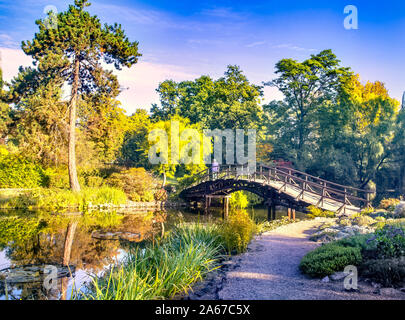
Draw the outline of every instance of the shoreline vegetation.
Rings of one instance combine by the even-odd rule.
[[[132,201],[119,189],[107,187],[101,188],[85,188],[79,192],[72,192],[72,190],[52,188],[20,189],[0,189],[0,209],[49,210],[61,210],[78,209],[82,210],[91,209],[123,209],[146,210],[160,210],[174,208],[184,208],[186,203],[179,201],[173,201],[167,200],[161,201],[157,200],[153,201]]]
[[[230,214],[229,219],[211,224],[195,223],[180,223],[163,237],[147,243],[142,247],[133,248],[125,259],[112,267],[100,276],[94,276],[90,284],[86,285],[82,292],[80,287],[74,294],[74,300],[122,300],[171,299],[188,294],[196,283],[202,281],[211,272],[222,267],[221,263],[233,255],[244,253],[252,239],[263,232],[272,230],[282,225],[295,222],[284,218],[276,221],[256,223],[245,210],[235,210]]]

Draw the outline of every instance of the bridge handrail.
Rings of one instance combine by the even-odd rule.
[[[369,194],[373,193],[373,191],[356,188],[335,183],[300,171],[292,168],[281,166],[271,166],[263,164],[258,164],[255,172],[246,172],[246,174],[256,180],[257,175],[270,179],[270,178],[285,183],[284,186],[289,185],[301,189],[301,194],[308,192],[321,196],[321,199],[328,199],[340,202],[345,205],[353,205],[351,201],[355,201],[369,206],[370,202]],[[221,165],[217,173],[217,178],[222,179],[227,177],[230,175],[237,178],[244,175],[243,169],[248,167],[247,165],[243,166],[237,165]],[[194,175],[195,180],[190,187],[197,185],[202,182],[213,179],[211,175],[213,173],[210,167]],[[237,175],[237,169],[242,168],[242,174]],[[360,197],[358,193],[364,194],[365,198]]]
[[[298,173],[310,178],[320,181],[321,181],[330,185],[333,185],[342,188],[349,189],[355,191],[363,192],[368,193],[373,193],[375,192],[370,190],[357,188],[355,187],[342,185],[337,183],[326,180],[319,177],[314,176],[300,171],[292,168],[286,167],[278,167],[280,166],[273,167],[265,165],[260,165],[267,168],[275,168],[278,170],[283,169],[288,170],[292,172]]]

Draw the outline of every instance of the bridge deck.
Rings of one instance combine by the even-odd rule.
[[[195,183],[182,192],[183,196],[192,198],[194,194],[198,196],[205,196],[223,192],[229,193],[236,190],[241,182],[249,184],[254,188],[262,188],[268,186],[266,190],[274,190],[278,192],[277,194],[282,195],[290,201],[298,203],[302,206],[306,206],[313,205],[324,210],[340,213],[352,214],[360,212],[362,208],[369,207],[370,203],[369,198],[370,191],[342,185],[327,181],[290,168],[259,165],[254,173],[250,174],[247,166],[229,166],[223,167],[214,175],[210,170],[206,170],[195,176]],[[216,181],[226,181],[227,189],[223,190],[217,186]],[[269,197],[266,192],[264,197]]]
[[[279,190],[284,193],[289,195],[302,201],[308,203],[308,205],[313,205],[321,209],[336,212],[341,209],[344,203],[335,200],[329,199],[322,199],[321,195],[308,191],[303,191],[301,188],[288,184],[283,188],[284,183],[280,181],[271,180],[268,182],[264,180],[255,180],[262,183],[266,184]],[[361,210],[361,208],[354,206],[347,205],[345,211],[346,209],[346,214],[350,214],[359,213]]]

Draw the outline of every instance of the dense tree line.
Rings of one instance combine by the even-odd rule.
[[[69,167],[70,185],[73,190],[80,188],[76,176],[76,154],[79,168],[100,166],[106,163],[116,163],[129,167],[142,167],[170,177],[190,175],[200,170],[202,166],[167,165],[153,166],[148,162],[149,141],[147,136],[151,129],[168,128],[172,119],[178,120],[183,128],[196,128],[200,133],[204,129],[258,129],[258,161],[267,162],[279,159],[291,161],[296,168],[330,180],[363,188],[376,184],[380,192],[391,190],[398,195],[405,193],[404,138],[405,112],[399,108],[399,102],[390,97],[383,83],[378,81],[362,83],[358,74],[342,64],[331,50],[325,50],[301,62],[291,59],[282,59],[275,66],[276,78],[259,85],[252,84],[237,65],[228,66],[223,77],[215,80],[206,74],[193,81],[176,82],[172,80],[163,81],[157,89],[160,99],[160,105],[152,105],[150,112],[140,109],[129,117],[117,99],[121,89],[117,79],[113,73],[102,68],[101,61],[112,64],[118,69],[133,66],[141,55],[138,51],[138,43],[129,41],[120,25],[102,25],[98,18],[89,14],[85,9],[90,4],[85,0],[76,0],[67,11],[57,14],[58,28],[47,28],[45,20],[37,20],[39,30],[32,41],[23,42],[22,49],[34,59],[34,66],[25,68],[21,67],[17,76],[9,83],[4,83],[0,75],[0,142],[13,152],[20,153],[45,167]],[[263,104],[263,86],[274,86],[284,94],[284,100]],[[71,91],[70,99],[63,99],[63,88],[67,83]]]

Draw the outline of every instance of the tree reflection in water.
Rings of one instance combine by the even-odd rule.
[[[130,247],[129,242],[122,240],[100,240],[92,237],[93,231],[104,232],[126,232],[139,234],[138,242],[153,238],[162,231],[162,226],[166,214],[158,213],[147,213],[125,214],[109,211],[97,211],[87,212],[80,215],[74,214],[54,214],[43,212],[29,213],[9,212],[0,214],[0,252],[4,255],[5,259],[0,258],[0,269],[6,267],[17,267],[29,265],[74,265],[77,270],[84,271],[89,274],[96,274],[102,271]],[[0,282],[0,299],[66,299],[71,292],[68,292],[72,277],[65,277],[57,281],[57,289],[49,292],[44,288],[42,283],[5,283],[3,278]]]

